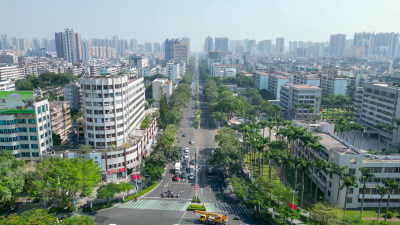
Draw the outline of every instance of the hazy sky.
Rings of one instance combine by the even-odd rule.
[[[192,50],[197,51],[201,50],[206,36],[225,36],[232,40],[245,39],[244,38],[260,40],[272,39],[274,43],[276,37],[285,37],[285,46],[290,40],[313,41],[329,41],[329,34],[340,33],[347,34],[347,38],[351,39],[354,33],[363,31],[376,32],[398,32],[400,28],[400,17],[398,13],[400,6],[399,0],[287,0],[155,0],[6,0],[0,0],[0,33],[18,37],[35,38],[54,38],[54,32],[70,28],[81,33],[82,38],[110,38],[115,34],[124,39],[136,38],[140,44],[146,41],[155,42],[161,42],[167,38],[189,36]]]

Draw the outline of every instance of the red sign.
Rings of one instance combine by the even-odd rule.
[[[107,174],[112,174],[116,173],[125,172],[126,170],[126,168],[121,168],[119,169],[109,170],[108,169]]]
[[[133,180],[140,179],[140,177],[138,173],[137,175],[133,175],[132,178]]]
[[[297,205],[295,204],[289,203],[289,208],[291,208],[295,210],[297,209]]]
[[[195,183],[194,190],[199,190],[199,186],[200,185],[196,184]]]

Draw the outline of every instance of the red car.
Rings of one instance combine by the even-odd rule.
[[[174,180],[172,181],[179,181],[179,175],[177,174],[175,174],[172,179]]]

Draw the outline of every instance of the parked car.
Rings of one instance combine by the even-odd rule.
[[[213,170],[210,166],[210,168],[208,168],[208,174],[211,174],[209,175],[213,174]]]
[[[194,140],[190,140],[190,144],[193,145],[194,145]]]
[[[187,167],[187,165],[182,165],[182,171],[186,171]]]
[[[133,181],[137,184],[141,184],[142,182],[142,180],[138,179],[136,179]]]
[[[185,153],[184,156],[185,159],[189,159],[189,153]]]
[[[187,175],[186,172],[182,172],[181,174],[181,178],[184,179],[188,176]]]
[[[179,174],[175,174],[172,179],[174,181],[179,181]]]
[[[187,135],[185,131],[182,135],[184,137],[188,136]]]
[[[188,177],[189,180],[193,180],[195,177],[193,172],[190,172],[189,176]]]
[[[190,160],[190,164],[193,165],[195,164],[195,159],[191,159],[193,160]]]
[[[184,150],[182,146],[180,146],[179,149],[179,151],[183,151]]]
[[[215,151],[213,148],[211,151],[211,155],[212,155],[216,152]]]
[[[187,165],[188,164],[188,160],[186,159],[184,159],[182,163],[182,165]]]
[[[187,148],[189,147],[185,148],[184,152],[187,153],[189,153],[189,148]]]

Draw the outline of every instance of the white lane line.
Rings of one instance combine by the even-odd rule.
[[[182,216],[178,223],[179,225],[180,223],[184,217],[187,211],[185,211],[185,212]]]

